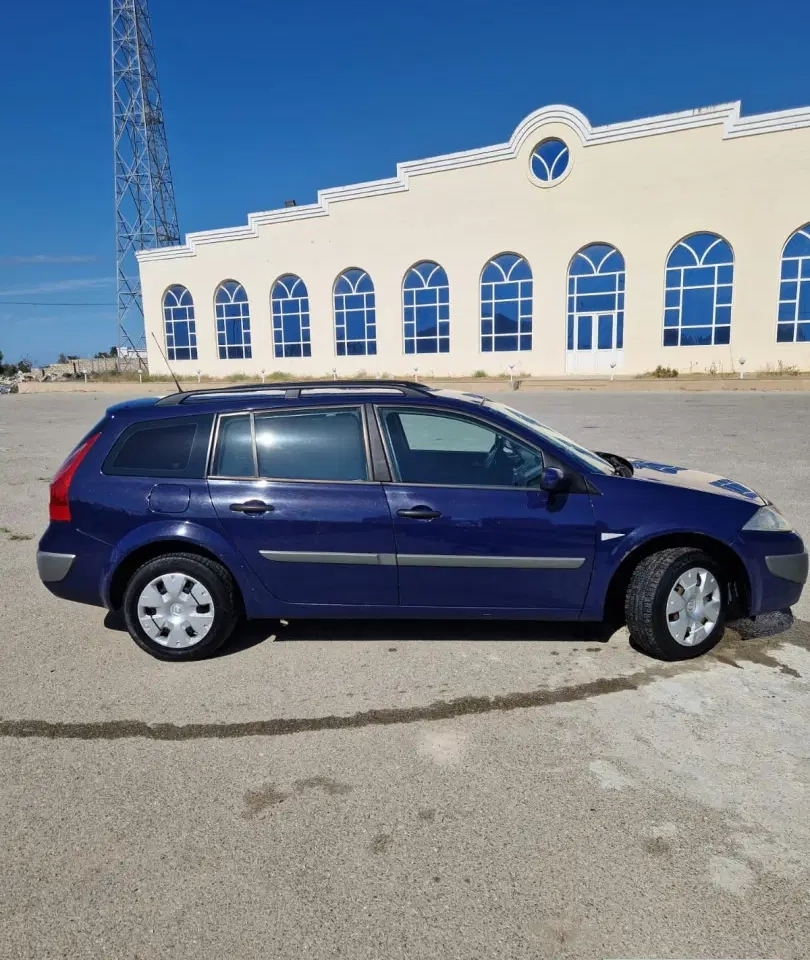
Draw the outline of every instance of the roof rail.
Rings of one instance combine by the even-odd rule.
[[[366,393],[399,391],[403,396],[423,396],[432,394],[433,389],[427,385],[415,381],[386,379],[382,380],[332,379],[326,380],[292,381],[275,381],[266,383],[241,384],[225,387],[215,387],[170,394],[159,399],[156,404],[163,406],[179,405],[191,400],[215,399],[221,397],[256,396],[265,395],[296,399],[306,394],[327,392]]]

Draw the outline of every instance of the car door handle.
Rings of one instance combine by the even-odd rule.
[[[262,513],[273,511],[274,507],[259,500],[251,500],[241,503],[232,503],[230,506],[230,511],[247,514],[264,514]]]
[[[441,513],[426,506],[420,505],[413,508],[405,509],[401,509],[396,512],[398,516],[404,518],[422,520],[429,520],[441,517]]]

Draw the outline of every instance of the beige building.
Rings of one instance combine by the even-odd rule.
[[[390,179],[322,191],[316,203],[248,215],[248,225],[188,235],[185,245],[139,253],[150,371],[166,371],[154,334],[177,373],[331,375],[373,374],[435,376],[514,373],[538,376],[599,373],[639,374],[661,365],[688,371],[762,370],[780,365],[810,367],[810,108],[741,118],[738,103],[594,128],[582,114],[567,106],[544,107],[524,119],[506,144],[402,164]]]

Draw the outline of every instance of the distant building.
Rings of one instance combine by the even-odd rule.
[[[151,336],[155,334],[177,372],[230,373],[348,374],[469,375],[476,370],[547,375],[644,372],[661,365],[688,371],[737,369],[742,356],[749,371],[782,364],[810,368],[810,108],[742,118],[738,103],[594,128],[582,114],[566,106],[544,107],[523,120],[507,144],[402,164],[390,179],[322,191],[316,203],[249,215],[247,226],[189,234],[185,245],[139,253],[150,371],[159,373],[166,365]]]

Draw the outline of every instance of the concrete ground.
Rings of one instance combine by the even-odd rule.
[[[597,632],[517,624],[261,624],[212,661],[172,666],[148,658],[122,633],[105,629],[103,611],[57,602],[40,586],[34,564],[36,540],[47,520],[47,483],[63,457],[109,400],[103,394],[25,395],[0,397],[0,810],[0,957],[7,958],[406,958],[807,958],[810,939],[810,591],[795,610],[796,622],[771,618],[760,637],[731,631],[715,653],[689,665],[659,663],[631,650],[622,631],[603,644]],[[590,446],[708,469],[736,478],[772,496],[803,533],[810,534],[810,401],[805,394],[518,394],[503,397]]]

